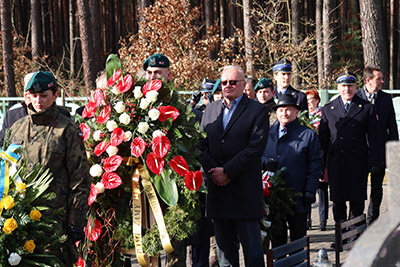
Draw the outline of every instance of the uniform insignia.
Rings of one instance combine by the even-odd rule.
[[[360,109],[362,106],[360,103],[359,105]]]
[[[155,65],[156,63],[156,59],[152,57],[149,59],[149,64],[151,65]]]
[[[293,95],[295,95],[294,91],[292,94]]]
[[[334,106],[331,106],[331,109],[334,109]]]

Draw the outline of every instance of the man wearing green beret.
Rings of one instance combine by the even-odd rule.
[[[146,73],[146,75],[145,76],[147,80],[154,80],[164,78],[165,82],[169,82],[172,77],[172,74],[169,68],[170,66],[170,61],[165,55],[156,53],[146,59],[143,64],[143,69]]]
[[[39,163],[52,172],[54,178],[47,190],[56,194],[56,198],[47,203],[48,207],[47,216],[51,216],[54,211],[62,210],[53,217],[62,227],[64,234],[68,236],[67,241],[60,247],[50,247],[50,253],[54,254],[67,266],[72,266],[79,259],[74,243],[84,237],[83,229],[86,225],[86,213],[88,209],[88,198],[90,190],[89,165],[87,160],[81,131],[72,120],[61,114],[55,104],[58,93],[56,80],[50,72],[39,71],[34,73],[25,90],[30,92],[32,102],[27,106],[28,115],[15,122],[11,128],[10,142],[21,145],[23,149],[23,159],[28,160],[27,167],[27,172],[32,170],[35,164]]]
[[[256,96],[256,101],[264,105],[268,108],[269,122],[271,123],[268,125],[272,126],[276,120],[276,114],[274,110],[272,108],[275,104],[275,102],[273,98],[275,94],[275,90],[274,89],[272,80],[267,78],[263,78],[255,85],[254,89]]]

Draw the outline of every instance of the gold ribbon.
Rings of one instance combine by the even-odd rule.
[[[143,251],[141,231],[142,231],[142,215],[141,194],[139,181],[141,181],[143,187],[150,204],[150,206],[154,214],[158,228],[160,232],[160,238],[164,251],[168,254],[174,251],[172,246],[170,240],[165,224],[162,212],[156,193],[152,184],[149,180],[150,175],[141,163],[135,158],[131,158],[125,163],[128,165],[133,167],[136,163],[136,168],[132,177],[132,209],[133,229],[133,233],[135,245],[136,255],[138,262],[141,266],[149,266],[149,260]]]

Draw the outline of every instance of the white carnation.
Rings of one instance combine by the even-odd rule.
[[[106,127],[111,133],[115,128],[119,127],[118,126],[117,123],[113,120],[109,120],[108,122],[107,120]]]
[[[147,91],[146,98],[152,103],[153,103],[157,101],[158,93],[157,91],[153,90],[148,92]]]
[[[122,124],[127,125],[129,124],[131,119],[130,120],[130,116],[126,113],[125,112],[123,113],[119,116],[119,120]]]
[[[102,175],[103,171],[102,167],[98,164],[94,164],[96,165],[92,165],[89,172],[92,177],[100,177]]]
[[[109,146],[106,150],[107,154],[108,152],[109,157],[116,155],[118,152],[118,148],[114,146]]]
[[[112,90],[111,90],[114,95],[118,95],[121,94],[121,91],[116,88],[118,87],[114,86],[113,86]]]
[[[140,103],[139,107],[142,109],[147,109],[150,103],[148,99],[146,98],[142,98],[140,102]]]
[[[160,130],[155,130],[152,135],[153,137],[154,138],[158,136],[165,136],[166,134]]]
[[[132,138],[132,132],[130,131],[126,131],[125,133],[124,131],[124,136],[123,141],[127,142],[128,141]]]
[[[139,133],[145,134],[149,128],[149,126],[147,122],[140,122],[138,125],[138,129],[137,127],[138,132],[141,132]]]
[[[104,183],[98,182],[97,182],[95,186],[97,193],[97,194],[104,193],[105,189],[105,188],[103,184]]]
[[[103,134],[101,130],[98,130],[93,133],[93,137],[95,141],[101,141],[103,136]]]
[[[125,106],[124,102],[120,101],[118,102],[114,105],[114,109],[115,109],[117,113],[121,113],[125,111]]]
[[[22,257],[18,254],[14,252],[12,253],[11,253],[8,259],[8,261],[11,266],[15,266],[19,264],[22,259]]]
[[[135,99],[140,99],[143,95],[142,90],[141,92],[141,87],[139,86],[135,86],[134,91],[134,95]]]
[[[152,121],[154,121],[158,119],[160,114],[160,111],[156,109],[152,108],[154,109],[150,109],[148,113],[149,116]]]

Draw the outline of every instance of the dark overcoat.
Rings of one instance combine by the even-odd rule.
[[[275,159],[278,163],[278,170],[286,166],[286,173],[282,177],[285,181],[287,185],[291,187],[295,192],[299,192],[303,194],[307,191],[314,195],[318,187],[318,181],[322,172],[322,153],[318,137],[315,131],[307,127],[301,125],[297,119],[286,125],[287,133],[279,138],[279,123],[277,120],[270,130],[268,142],[262,158],[262,162],[270,158]],[[296,203],[295,210],[297,214],[310,212],[310,205],[305,205],[301,196],[295,198]]]
[[[380,136],[375,106],[355,95],[352,100],[347,113],[344,110],[343,103],[340,96],[323,107],[319,135],[321,144],[324,154],[324,158],[327,163],[329,181],[330,185],[330,199],[335,202],[346,201],[363,201],[367,199],[367,180],[369,169],[373,166],[378,166],[383,163],[383,154],[380,147]]]
[[[232,180],[225,186],[218,186],[213,183],[211,179],[207,178],[207,187],[208,191],[206,203],[207,207],[207,216],[211,218],[226,219],[261,219],[263,215],[263,198],[261,172],[261,157],[267,142],[269,123],[267,117],[267,108],[259,103],[249,99],[244,94],[224,131],[222,120],[223,113],[222,100],[217,101],[208,105],[202,117],[201,127],[206,133],[208,137],[200,139],[199,147],[201,151],[200,159],[206,178],[210,169],[216,167],[223,167],[228,176]]]

